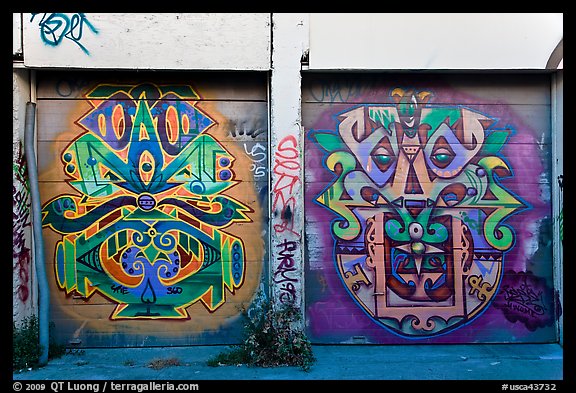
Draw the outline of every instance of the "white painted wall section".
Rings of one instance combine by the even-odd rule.
[[[388,69],[392,70],[447,69],[544,69],[552,52],[563,37],[563,13],[346,13],[311,13],[310,18],[310,70],[321,70],[354,69],[371,70]]]
[[[23,157],[23,144],[25,128],[26,103],[30,100],[30,91],[29,70],[13,70],[13,165],[17,166],[13,170],[13,297],[13,320],[18,326],[26,318],[37,313],[38,295],[33,253],[34,248],[32,239],[29,187],[21,181],[22,176],[18,176],[16,172],[20,170],[19,162]]]
[[[303,310],[303,288],[304,278],[303,255],[303,213],[304,208],[303,191],[303,131],[301,121],[301,59],[308,46],[308,14],[273,14],[273,41],[271,87],[270,91],[271,127],[271,200],[270,227],[271,235],[270,248],[271,254],[270,281],[272,285],[272,299],[275,304],[287,304],[292,303]]]
[[[12,51],[13,55],[22,54],[22,30],[21,15],[23,14],[17,13],[13,13],[13,49]]]
[[[102,69],[211,70],[270,70],[270,13],[264,13],[128,13],[85,13],[46,13],[32,14],[26,13],[23,18],[25,67]]]
[[[563,160],[563,136],[564,132],[563,125],[563,71],[555,73],[552,79],[552,122],[553,136],[552,154],[553,158],[552,173],[552,207],[554,220],[553,231],[554,247],[553,251],[554,259],[554,286],[558,292],[561,307],[565,307],[563,296],[563,274],[564,270],[563,261],[563,236],[560,236],[560,226],[563,225],[564,191],[563,175],[564,171]],[[563,334],[563,323],[564,315],[563,311],[558,320],[559,338],[560,345],[564,345]]]

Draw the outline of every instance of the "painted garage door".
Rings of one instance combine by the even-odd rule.
[[[50,314],[58,341],[86,346],[152,346],[156,345],[225,344],[237,342],[242,321],[239,315],[241,307],[249,305],[262,285],[266,244],[266,221],[268,187],[266,78],[261,75],[248,73],[232,76],[217,74],[142,74],[107,73],[38,73],[38,145],[40,190],[43,208],[43,231],[51,300]]]
[[[441,74],[305,75],[303,82],[303,122],[305,133],[306,324],[311,340],[317,343],[402,343],[554,342],[559,311],[556,307],[552,258],[550,85],[548,75],[451,75]]]

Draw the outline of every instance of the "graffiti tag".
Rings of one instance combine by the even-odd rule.
[[[554,313],[553,290],[546,285],[545,279],[535,276],[530,272],[521,272],[517,273],[510,271],[506,272],[503,284],[494,306],[502,311],[509,322],[522,322],[531,332],[537,328],[552,324],[554,320]]]
[[[61,44],[64,39],[68,39],[78,45],[85,54],[90,55],[89,51],[80,42],[83,36],[85,27],[91,30],[93,33],[98,34],[98,30],[91,24],[83,13],[75,13],[70,17],[63,13],[32,13],[30,22],[34,21],[37,15],[42,15],[38,23],[40,30],[41,39],[46,44],[52,46],[57,46]]]
[[[322,81],[319,86],[310,89],[310,92],[313,98],[316,102],[326,102],[330,103],[339,102],[347,102],[352,99],[360,96],[366,88],[360,82],[347,80],[342,82],[332,80],[330,81]]]
[[[28,281],[30,277],[31,250],[26,245],[26,241],[24,229],[31,225],[30,218],[30,191],[28,183],[26,162],[22,150],[22,142],[20,141],[17,157],[13,164],[13,173],[14,177],[13,188],[13,259],[18,261],[13,269],[17,271],[20,281],[17,287],[17,292],[21,301],[27,302],[29,295]]]
[[[294,259],[294,253],[297,248],[297,243],[294,241],[289,241],[284,238],[284,241],[276,246],[282,249],[281,250],[277,259],[280,262],[274,273],[273,282],[276,284],[281,284],[280,289],[282,292],[279,297],[281,303],[293,302],[296,297],[296,289],[293,283],[298,282],[298,279],[293,277],[289,277],[289,275],[297,270]]]
[[[511,287],[507,285],[503,287],[503,295],[506,301],[506,305],[509,309],[534,317],[539,315],[543,315],[547,308],[543,304],[542,291],[536,292],[525,281],[517,288]]]
[[[277,178],[273,188],[273,195],[272,210],[276,212],[279,210],[282,223],[273,225],[276,233],[281,233],[287,231],[299,237],[299,233],[293,230],[294,220],[294,212],[296,204],[296,191],[301,185],[301,181],[299,175],[300,166],[299,159],[299,152],[297,146],[297,140],[292,134],[281,140],[275,153],[275,161],[273,171]]]
[[[251,147],[249,152],[245,143],[243,146],[246,154],[250,156],[253,162],[250,166],[250,171],[253,172],[255,178],[260,178],[266,175],[266,149],[261,143],[257,143]]]

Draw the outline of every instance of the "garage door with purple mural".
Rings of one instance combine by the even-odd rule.
[[[43,203],[42,218],[52,281],[52,318],[62,339],[87,345],[117,346],[126,345],[169,345],[234,342],[238,337],[240,307],[249,305],[261,284],[266,237],[245,235],[265,231],[263,214],[267,209],[267,168],[258,162],[267,162],[265,80],[253,76],[236,79],[215,77],[130,79],[58,76],[44,76],[39,87],[38,123],[41,192]]]
[[[550,179],[551,166],[549,81],[546,76],[475,76],[438,74],[431,76],[379,75],[305,76],[303,83],[303,120],[306,136],[305,156],[306,246],[306,325],[313,343],[389,343],[539,342],[555,341],[558,311],[553,287]]]

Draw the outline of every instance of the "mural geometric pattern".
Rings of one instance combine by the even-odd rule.
[[[334,263],[343,285],[358,306],[376,322],[399,336],[415,338],[433,336],[448,332],[473,320],[491,304],[500,285],[504,270],[504,259],[515,243],[514,230],[505,224],[505,219],[531,206],[500,185],[499,180],[512,175],[512,170],[498,153],[514,130],[495,128],[497,121],[488,115],[460,106],[427,105],[434,96],[432,92],[395,88],[390,91],[393,105],[358,105],[338,113],[335,130],[311,130],[307,136],[325,152],[323,166],[334,175],[329,185],[315,197],[315,202],[334,214],[330,229],[334,243]]]
[[[189,85],[160,85],[144,83],[136,85],[100,84],[85,95],[92,108],[75,123],[85,131],[69,143],[61,153],[62,166],[68,183],[77,193],[60,195],[44,203],[42,225],[62,235],[54,250],[55,273],[58,286],[67,293],[74,292],[86,298],[97,292],[117,305],[109,319],[190,319],[185,308],[200,301],[211,313],[224,303],[226,290],[232,293],[243,285],[245,273],[245,254],[242,240],[225,232],[225,228],[237,222],[251,222],[246,214],[253,210],[223,193],[237,183],[232,167],[235,158],[213,137],[205,132],[216,122],[195,106],[198,94]]]

